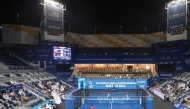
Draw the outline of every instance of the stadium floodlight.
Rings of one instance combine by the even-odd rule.
[[[60,3],[50,0],[44,0],[44,4],[49,5],[50,5],[63,8],[63,5]]]
[[[176,0],[176,2],[181,2],[185,0],[183,0]]]
[[[173,0],[173,1],[166,3],[165,8],[166,9],[170,6],[182,3],[186,2],[187,4],[188,2],[189,4],[190,0]]]
[[[42,0],[40,4],[43,5],[48,5],[56,7],[61,8],[64,10],[66,10],[66,6],[61,3],[51,0]]]

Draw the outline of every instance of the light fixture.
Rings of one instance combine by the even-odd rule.
[[[59,7],[63,8],[63,5],[60,3],[50,0],[44,0],[44,4],[49,5],[56,6],[54,7]]]
[[[47,5],[59,8],[63,8],[61,9],[66,10],[66,6],[61,3],[51,0],[42,0],[40,4],[43,5]]]
[[[145,66],[147,67],[145,68],[149,70],[151,68],[149,66]]]
[[[172,1],[168,3],[167,4],[168,8],[170,6],[179,4],[185,2],[186,4],[186,0],[176,0]],[[188,4],[188,1],[187,2]]]

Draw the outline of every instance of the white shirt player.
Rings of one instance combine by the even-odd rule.
[[[111,95],[109,92],[107,95],[107,98],[112,96]]]
[[[61,99],[59,95],[59,92],[57,90],[53,90],[51,94],[53,97],[56,104],[61,104],[62,103]]]
[[[128,93],[127,91],[126,96],[126,98],[129,98]]]

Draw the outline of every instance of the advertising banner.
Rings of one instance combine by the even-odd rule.
[[[162,99],[164,99],[164,94],[160,92],[153,88],[148,89],[153,93],[155,94]]]
[[[190,56],[190,48],[185,48],[184,51],[184,55],[186,56]]]
[[[184,28],[186,25],[186,2],[180,2],[180,3],[169,6],[168,7],[168,29],[169,31],[172,30],[180,28]]]
[[[167,54],[165,55],[157,55],[157,61],[178,61],[182,60],[182,54],[176,54],[178,55],[174,54]]]
[[[148,85],[147,80],[148,79],[135,79],[136,83],[141,87],[144,89],[147,89],[147,83]]]
[[[73,78],[73,83],[74,87],[78,87],[78,78]]]
[[[162,78],[168,78],[172,76],[174,76],[181,73],[188,71],[189,71],[189,65],[190,65],[188,60],[188,56],[187,59],[184,55],[182,58],[184,59],[180,61],[158,61],[156,64],[156,65],[161,64],[175,64],[175,71],[173,72],[158,72],[159,76]]]
[[[162,49],[158,49],[156,50],[156,54],[160,55],[165,54],[172,54],[179,55],[177,54],[183,52],[183,47],[179,47],[181,48],[176,48]]]
[[[58,30],[62,31],[63,30],[62,23],[60,22],[50,20],[46,20],[46,29],[49,30]]]
[[[69,42],[63,42],[50,40],[44,40],[40,41],[40,47],[42,48],[46,48],[44,47],[49,48],[50,46],[48,45],[56,46],[54,45],[58,46],[67,45],[71,47],[71,48],[75,45],[73,43]]]
[[[157,57],[157,61],[177,61],[182,60],[182,55],[183,57],[182,53],[184,50],[184,48],[182,47],[178,48],[174,48],[164,49],[157,49],[156,52]],[[165,63],[168,64],[173,64],[171,63]]]
[[[78,78],[78,89],[82,89],[81,88],[85,89],[86,87],[86,79],[84,78]]]
[[[55,71],[57,69],[51,69],[54,70],[54,71],[50,71],[55,73],[53,74],[57,73],[56,74],[59,78],[63,78],[64,79],[70,77],[72,74],[72,72],[57,72]],[[68,82],[71,83],[73,82]],[[49,72],[49,69],[48,70]]]
[[[186,40],[177,40],[173,41],[161,42],[155,43],[155,49],[162,49],[160,50],[164,49],[162,48],[167,49],[163,47],[165,46],[173,46],[174,44],[178,46],[180,48],[182,48],[186,46],[189,46],[190,42],[190,41]],[[169,48],[172,49],[174,48]]]
[[[36,48],[32,47],[34,48],[28,48],[14,49],[10,50],[16,52],[19,56],[27,60],[28,61],[47,61],[47,66],[48,64],[50,68],[51,65],[60,64],[70,64],[72,59],[71,57],[71,60],[60,60],[54,61],[53,57],[54,57],[53,47],[43,48]],[[72,49],[69,51],[71,52],[70,55],[72,55]]]
[[[87,88],[90,89],[110,89],[114,87],[118,89],[138,89],[137,83],[138,84],[143,88],[146,89],[147,87],[147,79],[86,79]]]
[[[63,9],[59,7],[53,6],[45,5],[45,14],[44,12],[46,19],[54,21],[62,22],[63,14],[62,13]]]
[[[160,72],[158,73],[159,77],[163,79],[164,78],[171,78],[175,73],[176,72],[171,73],[167,72]]]
[[[75,58],[74,63],[155,63],[155,56],[151,55],[75,55]]]
[[[56,72],[56,65],[59,64],[72,64],[72,57],[71,60],[55,60],[53,59],[54,55],[53,57],[54,52],[53,54],[53,49],[52,47],[38,48],[32,47],[34,48],[28,48],[14,49],[10,50],[15,52],[13,53],[15,53],[19,56],[26,60],[31,62],[34,61],[39,61],[43,63],[45,62],[44,66],[46,67],[46,70],[61,77],[70,77],[72,75],[72,71],[70,72]],[[71,56],[72,54],[72,48],[71,50]]]
[[[182,61],[184,69],[185,69],[189,71],[190,71],[189,69],[190,63],[190,48],[186,47],[188,48],[184,48],[183,59],[183,61]]]
[[[51,48],[46,49],[40,48],[33,48],[29,49],[19,49],[18,51],[18,55],[23,57],[23,58],[28,60],[29,61],[49,61],[53,60],[53,49]]]
[[[190,109],[180,103],[178,102],[176,102],[172,105],[177,109]]]

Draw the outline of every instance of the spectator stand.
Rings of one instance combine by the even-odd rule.
[[[27,90],[31,93],[37,96],[43,100],[44,101],[48,99],[49,97],[40,92],[36,90],[31,87],[24,84],[23,84],[26,89]]]
[[[74,92],[79,89],[71,87],[67,84],[65,84],[59,81],[61,80],[58,79],[52,79],[43,81],[32,82],[27,86],[25,87],[28,87],[33,88],[31,90],[33,89],[35,91],[32,91],[43,97],[47,100],[48,100],[51,95],[51,94],[54,89],[58,89],[59,90],[60,96],[62,99],[66,99],[70,97],[72,94]],[[55,85],[58,84],[60,85]],[[61,89],[62,88],[64,89]]]
[[[48,88],[48,84],[46,83],[53,83],[50,85],[54,85],[58,83],[59,83],[59,85],[53,88],[60,90],[59,91],[61,92],[60,87],[61,89],[61,85],[64,85],[65,87],[64,92],[65,93],[60,93],[60,98],[61,96],[62,100],[70,98],[71,95],[72,97],[72,93],[78,90],[77,88],[72,88],[69,86],[65,84],[63,84],[57,79],[49,79],[51,80],[46,80],[34,82],[32,82],[26,85],[27,84],[23,84],[23,86],[24,86],[26,90],[30,91],[30,92],[35,94],[33,95],[39,96],[41,98],[39,102],[39,99],[38,101],[34,101],[30,103],[27,104],[29,105],[23,105],[26,107],[34,107],[34,109],[41,107],[41,108],[43,107],[47,107],[49,103],[47,103],[47,100],[51,99],[51,94],[54,89],[50,89]],[[45,94],[44,89],[47,89],[48,93],[46,93]],[[55,106],[53,105],[49,106],[52,108],[52,106]],[[44,103],[41,103],[42,102]]]
[[[42,84],[44,84],[48,82],[52,82],[53,83],[58,81],[58,79],[51,79],[49,80],[38,81],[36,82],[31,82],[30,84],[26,85],[25,85],[27,89],[28,89],[37,94],[38,94],[41,98],[42,96],[44,101],[49,99],[49,95],[47,95],[44,93],[43,92],[42,86],[41,88],[39,85],[38,85],[40,81]]]
[[[64,84],[69,85],[67,86],[73,87],[73,83],[72,85],[70,82],[68,82],[67,78],[66,80],[62,78],[61,78],[54,74],[49,72],[50,71],[45,71],[48,73],[56,77],[57,77],[58,80]]]
[[[188,77],[189,73],[185,72],[187,73],[184,73],[180,75],[176,76],[169,80],[162,83],[163,84],[158,84],[153,87],[155,88],[150,88],[150,92],[151,91],[158,96],[163,99],[164,97],[164,100],[167,100],[174,103],[174,105],[173,106],[178,109],[180,109],[184,107],[184,109],[186,108],[190,108],[190,94],[189,90],[190,91],[189,87],[190,77]]]
[[[13,107],[22,107],[26,105],[27,104],[28,104],[33,101],[36,100],[37,97],[30,93],[22,87],[24,86],[20,84],[18,85],[11,86],[5,87],[1,87],[0,89],[1,95],[0,99],[0,103],[3,108],[8,108],[13,109]]]

